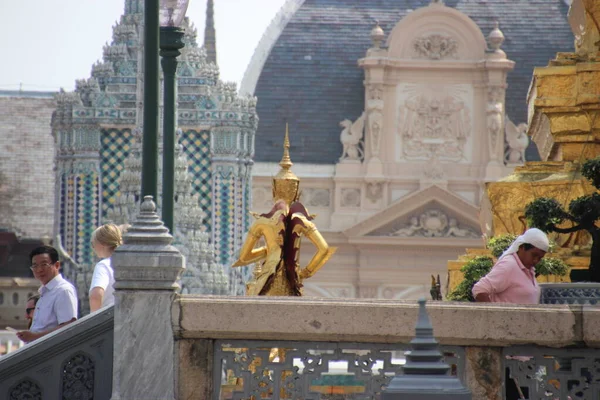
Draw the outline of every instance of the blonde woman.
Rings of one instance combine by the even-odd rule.
[[[94,312],[103,307],[109,306],[114,304],[114,273],[111,264],[111,256],[116,249],[122,242],[122,236],[120,228],[113,224],[105,224],[94,231],[92,237],[92,246],[95,253],[102,260],[97,263],[94,269],[89,295],[90,307],[90,311]]]

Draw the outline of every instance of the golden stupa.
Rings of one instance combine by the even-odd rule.
[[[586,160],[600,155],[600,0],[573,0],[568,15],[570,25],[575,37],[575,52],[560,53],[545,67],[535,67],[528,97],[529,117],[528,134],[538,147],[542,161],[528,162],[523,166],[516,168],[513,174],[496,182],[487,183],[481,212],[488,227],[487,236],[495,236],[509,233],[520,234],[527,228],[523,210],[527,204],[539,197],[554,197],[567,208],[571,200],[596,190],[580,173],[581,164]],[[587,233],[580,232],[573,234],[550,234],[560,248],[555,252],[573,269],[588,268],[589,260],[585,250],[591,239]],[[459,268],[472,256],[487,253],[481,249],[468,249],[467,255],[448,263],[449,274],[448,289],[452,290],[463,279]],[[558,278],[548,277],[548,281],[569,281],[568,276]],[[538,281],[546,280],[539,276]]]

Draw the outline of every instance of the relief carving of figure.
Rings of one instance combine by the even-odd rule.
[[[445,236],[461,237],[466,238],[476,238],[480,236],[473,231],[469,229],[459,228],[457,220],[454,218],[450,218],[448,225],[448,229]]]
[[[521,164],[525,162],[525,151],[529,144],[530,140],[527,134],[527,124],[522,123],[517,126],[507,117],[505,119],[505,131],[508,148],[505,155],[505,161],[509,164]]]
[[[379,111],[375,110],[370,112],[368,117],[369,125],[370,129],[369,130],[370,135],[369,138],[371,146],[371,157],[378,157],[379,155],[380,140],[381,136],[382,119],[382,115]]]
[[[382,100],[382,89],[380,85],[371,85],[368,91],[369,95],[369,100]]]
[[[359,161],[363,158],[362,142],[365,122],[365,115],[364,111],[361,116],[354,122],[347,119],[340,122],[340,126],[344,128],[340,135],[340,140],[343,146],[343,152],[340,161],[348,160]]]
[[[500,133],[502,128],[502,107],[501,103],[489,103],[487,109],[487,125],[490,139],[489,144],[490,157],[492,160],[497,159],[497,150],[499,142]]]
[[[383,183],[381,182],[369,182],[367,185],[366,196],[372,203],[376,203],[377,201],[381,199],[383,191]]]
[[[412,216],[410,220],[410,224],[407,226],[396,230],[390,235],[395,236],[417,236],[417,233],[422,230],[421,226],[420,225],[419,220],[416,216]]]
[[[476,238],[480,236],[477,232],[469,228],[460,228],[456,218],[449,218],[442,210],[432,209],[424,212],[417,216],[411,216],[409,224],[395,230],[388,234],[390,236],[413,237],[448,237],[471,238]]]
[[[496,86],[488,89],[487,120],[487,126],[489,134],[489,145],[490,159],[494,160],[498,159],[499,146],[503,124],[503,112],[504,88]]]
[[[426,163],[424,167],[423,174],[425,178],[433,180],[440,181],[444,180],[445,176],[445,170],[442,164],[439,159],[438,153],[438,149],[433,150],[433,154],[432,158],[430,162]]]

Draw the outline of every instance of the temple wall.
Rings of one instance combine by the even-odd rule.
[[[22,236],[39,238],[53,235],[54,222],[55,186],[54,140],[51,133],[51,115],[57,105],[51,93],[27,92],[23,94],[16,92],[0,92],[0,170],[8,179],[8,190],[14,194],[9,207],[0,208],[0,228],[5,228],[4,223],[7,219],[9,224]]]

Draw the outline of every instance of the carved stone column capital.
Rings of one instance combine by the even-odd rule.
[[[169,290],[173,291],[179,288],[177,282],[179,275],[185,267],[184,259],[180,252],[172,245],[173,238],[156,213],[156,205],[150,196],[146,196],[141,206],[139,215],[124,237],[124,244],[117,249],[112,258],[112,262],[115,272],[115,289],[150,290]]]

